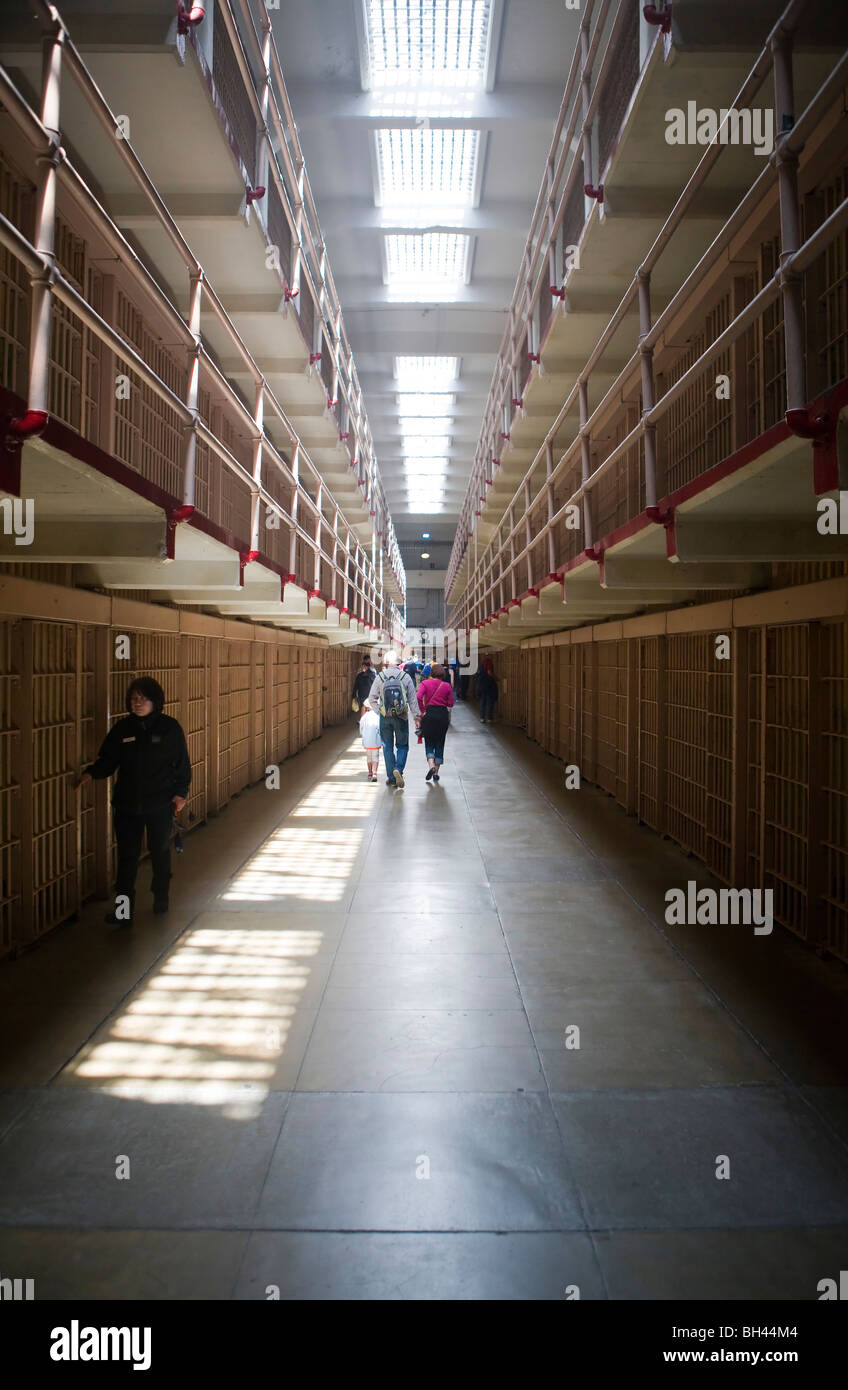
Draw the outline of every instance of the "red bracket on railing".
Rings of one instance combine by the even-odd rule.
[[[492,464],[496,467],[501,467],[501,462],[500,458],[492,458]]]
[[[265,186],[260,185],[253,188],[248,188],[246,192],[246,206],[249,206],[256,201],[260,200],[265,196],[266,190]]]
[[[331,399],[328,396],[327,401],[327,408],[331,409],[335,408],[338,404],[338,398]]]
[[[166,513],[168,526],[173,529],[179,524],[188,520],[193,514],[196,508],[191,504],[184,504],[179,507],[168,509]]]
[[[503,441],[509,442],[511,437],[509,433],[501,432],[500,436]]]
[[[652,522],[663,526],[667,529],[671,527],[674,523],[674,512],[673,508],[665,508],[658,506],[649,506],[645,508],[645,514]]]
[[[590,184],[584,185],[584,192],[586,196],[597,200],[599,204],[603,204],[604,200],[604,187],[601,183],[597,188]]]
[[[247,564],[254,562],[258,557],[260,553],[258,550],[251,550],[239,553],[239,561],[241,570],[243,571]]]
[[[564,301],[566,294],[565,287],[549,286],[551,295]]]
[[[316,598],[320,599],[322,597],[321,593],[319,589],[312,589],[308,591],[308,599]]]
[[[511,400],[513,407],[518,408],[523,408],[523,399],[513,397]]]
[[[647,23],[659,26],[663,34],[669,33],[671,28],[671,0],[667,0],[663,10],[658,10],[655,4],[647,4],[643,6],[642,13]]]
[[[198,4],[193,5],[187,10],[181,0],[178,0],[177,9],[178,35],[184,36],[188,33],[189,29],[198,26],[203,20],[205,16],[205,6]]]
[[[284,288],[284,299],[286,303],[293,301],[299,294],[299,289],[293,289],[287,285]]]
[[[843,487],[840,474],[837,444],[837,415],[826,411],[814,416],[808,408],[788,410],[785,415],[786,422],[793,434],[800,438],[812,440],[813,449],[813,464],[814,490],[817,495]]]
[[[10,418],[8,425],[8,433],[6,437],[6,447],[10,449],[20,449],[26,440],[40,436],[46,428],[49,417],[48,412],[35,410],[27,410],[22,416]]]
[[[340,609],[340,613],[343,614],[349,615],[350,611],[347,607],[343,607]]]
[[[309,365],[312,366],[317,364],[321,359],[322,354],[319,352],[313,352],[309,354]]]
[[[534,363],[539,364],[541,363],[541,357],[539,353],[528,353],[528,360]]]
[[[350,436],[349,432],[339,433],[339,441],[343,443],[347,441]]]
[[[284,583],[291,583],[296,582],[297,578],[296,573],[290,573],[285,576]]]

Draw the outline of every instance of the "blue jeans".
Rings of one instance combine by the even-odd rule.
[[[409,725],[408,718],[390,717],[380,715],[380,733],[382,744],[387,778],[392,778],[396,766],[402,774],[407,760],[409,745]]]

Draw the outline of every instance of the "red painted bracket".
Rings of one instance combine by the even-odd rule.
[[[260,185],[253,188],[248,188],[246,192],[246,206],[250,206],[256,201],[260,200],[265,196],[266,190],[265,186]]]
[[[309,354],[309,366],[317,365],[316,364],[321,361],[322,354],[319,352],[313,352]]]
[[[286,303],[293,301],[299,294],[299,289],[293,289],[287,285],[284,288],[284,299]]]
[[[198,26],[203,20],[205,16],[205,5],[195,4],[187,10],[181,0],[178,1],[177,8],[178,35],[184,36],[188,33],[189,29]]]
[[[604,200],[604,187],[601,183],[597,188],[590,184],[584,185],[584,192],[586,196],[597,200],[598,204],[603,204]]]
[[[516,408],[523,408],[524,403],[522,398],[518,398],[512,397],[511,402],[512,406]]]
[[[837,414],[826,410],[814,417],[808,408],[787,410],[785,417],[786,422],[793,434],[800,438],[812,440],[813,449],[813,467],[814,493],[818,495],[845,487],[840,475],[837,442]]]
[[[566,295],[565,287],[549,286],[551,295],[560,299],[560,300],[564,300]]]
[[[671,14],[672,8],[670,0],[666,2],[665,8],[659,11],[653,3],[644,5],[642,10],[643,16],[647,23],[658,26],[663,34],[669,33],[671,28]]]

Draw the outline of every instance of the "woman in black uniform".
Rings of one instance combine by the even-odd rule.
[[[153,913],[164,914],[169,908],[170,840],[173,817],[184,808],[191,780],[191,767],[184,733],[178,721],[162,713],[166,697],[159,683],[150,677],[139,677],[129,685],[126,700],[128,716],[117,721],[105,738],[96,759],[76,781],[77,788],[118,773],[113,793],[113,820],[118,852],[114,910],[104,919],[111,924],[130,924],[133,918],[136,876],[145,828],[152,866]]]

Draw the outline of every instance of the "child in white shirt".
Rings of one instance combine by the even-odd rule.
[[[379,756],[381,747],[379,715],[365,706],[360,719],[360,727],[363,745],[366,755],[369,781],[375,783],[378,779]]]

